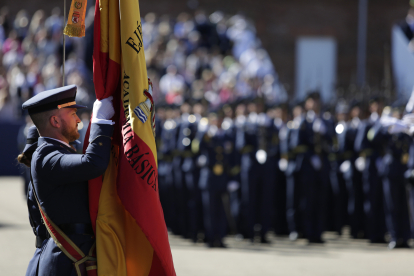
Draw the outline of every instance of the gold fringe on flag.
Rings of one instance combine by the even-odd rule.
[[[72,0],[72,2],[70,8],[68,19],[68,21],[63,33],[71,37],[81,37],[85,36],[85,18],[86,14],[87,0]]]

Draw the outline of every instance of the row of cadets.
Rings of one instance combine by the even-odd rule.
[[[198,239],[197,233],[203,230],[203,215],[201,201],[201,194],[198,183],[200,176],[200,168],[197,157],[193,150],[194,144],[193,142],[198,132],[207,126],[207,119],[201,117],[203,110],[203,106],[197,102],[192,108],[188,103],[184,103],[179,109],[177,106],[160,106],[157,111],[157,121],[159,121],[159,132],[156,138],[157,143],[158,153],[160,188],[160,195],[166,219],[167,225],[174,234],[181,235],[187,238],[191,238],[195,243]],[[191,108],[194,112],[191,115]]]
[[[381,126],[382,98],[372,98],[368,105],[370,112],[364,121],[362,103],[341,101],[336,105],[335,116],[326,109],[322,109],[319,93],[310,93],[303,103],[295,102],[290,108],[292,113],[289,122],[286,106],[270,106],[264,112],[264,103],[259,100],[246,100],[222,107],[204,119],[203,105],[199,103],[177,107],[163,107],[158,116],[161,122],[158,136],[160,188],[160,195],[169,229],[174,233],[191,239],[195,242],[203,240],[211,247],[223,246],[223,235],[234,234],[252,241],[268,242],[267,232],[272,229],[277,236],[289,233],[292,241],[302,236],[312,243],[322,243],[322,232],[334,231],[342,234],[343,226],[349,225],[352,238],[368,238],[372,243],[385,242],[384,235],[388,232],[391,238],[390,248],[406,246],[410,235],[408,215],[407,204],[403,199],[404,176],[410,179],[414,167],[401,162],[407,162],[409,137],[399,143],[399,136],[387,134],[387,129]]]

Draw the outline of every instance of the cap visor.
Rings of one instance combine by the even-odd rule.
[[[78,109],[87,108],[87,106],[86,106],[75,104],[76,105],[67,106],[63,108],[77,108]]]

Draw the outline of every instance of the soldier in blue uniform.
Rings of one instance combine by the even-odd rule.
[[[108,164],[110,156],[111,140],[113,129],[111,118],[114,114],[111,98],[94,102],[93,114],[89,144],[85,154],[76,154],[69,144],[79,138],[77,127],[80,120],[76,114],[77,108],[84,107],[75,104],[76,86],[71,85],[60,88],[43,92],[23,103],[23,109],[27,109],[39,132],[38,146],[33,154],[31,162],[31,173],[33,182],[34,192],[38,199],[40,206],[54,224],[68,236],[71,241],[87,255],[95,241],[89,214],[87,180],[95,178],[103,174]],[[52,238],[47,238],[37,268],[29,267],[28,271],[37,271],[37,275],[76,275],[76,271],[72,261],[59,247]]]
[[[194,126],[193,130],[194,132],[191,144],[192,160],[192,170],[188,172],[191,181],[192,178],[192,184],[189,188],[189,216],[190,214],[189,221],[190,233],[192,241],[195,242],[199,240],[199,233],[205,231],[204,227],[203,208],[201,191],[199,186],[200,174],[202,165],[198,162],[200,154],[199,148],[200,142],[207,128],[208,124],[208,118],[203,117],[204,111],[204,107],[201,102],[196,102],[193,106],[193,116],[195,116],[190,119],[193,121],[195,117],[195,122],[191,124]]]
[[[243,137],[237,138],[241,140],[242,149],[241,168],[241,210],[243,225],[243,236],[253,241],[255,236],[255,226],[259,225],[260,239],[261,243],[268,243],[266,234],[270,227],[272,222],[274,211],[274,199],[276,175],[274,169],[277,165],[277,160],[273,157],[268,159],[269,151],[278,141],[278,139],[273,122],[266,114],[262,103],[250,102],[247,106],[249,114],[244,125],[244,133],[239,133]]]
[[[241,183],[240,174],[241,170],[240,165],[240,158],[241,160],[240,152],[236,148],[237,129],[233,115],[233,109],[230,105],[223,106],[223,110],[225,117],[222,124],[222,128],[225,132],[227,138],[224,146],[225,152],[228,157],[228,185],[227,183],[228,198],[225,194],[224,201],[229,224],[229,231],[234,234],[239,234],[238,230],[240,219],[240,181]]]
[[[404,175],[407,170],[407,165],[409,157],[409,149],[412,138],[407,134],[403,132],[392,134],[389,133],[387,128],[380,128],[374,135],[373,140],[381,140],[384,147],[384,156],[382,159],[382,164],[381,173],[383,185],[386,226],[391,238],[389,245],[389,249],[400,248],[409,248],[408,241],[411,237],[409,219],[408,207],[407,200],[406,183]],[[402,107],[398,100],[394,105],[389,116],[399,119],[402,117]]]
[[[166,183],[166,179],[167,175],[164,157],[163,148],[163,142],[164,125],[167,119],[168,107],[160,104],[156,107],[155,120],[155,126],[156,130],[155,131],[156,135],[155,138],[157,149],[158,166],[159,190],[160,201],[162,205],[164,213],[164,218],[168,227],[170,227],[169,212],[170,210],[167,205],[168,196],[168,192]]]
[[[378,168],[381,162],[383,151],[383,147],[380,140],[373,140],[375,129],[382,128],[379,120],[382,113],[383,105],[383,99],[374,96],[369,103],[370,117],[362,122],[359,127],[355,141],[355,150],[359,155],[358,159],[355,162],[357,169],[362,172],[363,176],[364,205],[364,209],[367,219],[367,238],[373,243],[385,243],[384,234],[385,236],[385,219],[383,198],[384,200],[382,180],[378,172]]]
[[[335,131],[336,125],[335,119],[332,115],[330,107],[326,106],[324,111],[321,115],[321,119],[326,129],[326,135],[323,135],[320,144],[322,151],[322,159],[324,164],[322,177],[324,177],[328,183],[328,189],[326,198],[327,202],[326,205],[328,210],[327,214],[325,230],[328,231],[334,231],[340,234],[342,233],[342,228],[345,224],[346,214],[346,197],[345,184],[342,178],[338,177],[338,157],[337,153],[338,143]],[[327,140],[326,137],[330,137]]]
[[[160,189],[160,199],[163,206],[164,213],[167,227],[174,233],[177,233],[177,226],[176,222],[177,212],[174,200],[175,195],[173,169],[173,161],[177,140],[177,125],[174,114],[174,110],[168,106],[166,109],[166,119],[162,126],[160,141],[160,155],[157,157],[162,161],[159,165]]]
[[[324,230],[325,232],[327,211],[326,205],[329,188],[329,165],[328,156],[330,152],[332,135],[329,131],[326,120],[320,113],[320,99],[318,93],[310,93],[305,102],[306,115],[292,134],[291,139],[292,146],[297,153],[296,162],[297,169],[299,170],[299,179],[302,189],[301,202],[302,200],[304,233],[309,242],[314,243],[323,243],[321,236]]]
[[[344,118],[337,123],[336,130],[338,137],[338,150],[340,158],[339,170],[343,178],[344,178],[348,196],[347,211],[349,219],[348,219],[351,230],[351,236],[354,238],[363,238],[365,229],[365,219],[363,203],[364,202],[363,198],[362,173],[355,167],[355,162],[359,155],[354,150],[354,145],[358,129],[361,123],[360,117],[361,115],[361,110],[359,102],[353,102],[350,107],[349,118]]]
[[[228,139],[225,132],[221,127],[222,119],[212,112],[209,116],[209,126],[200,142],[200,151],[199,162],[202,166],[199,183],[200,188],[202,192],[202,199],[204,210],[204,221],[206,241],[209,247],[225,247],[223,240],[227,232],[227,226],[226,215],[223,203],[223,197],[227,192],[227,187],[228,179],[227,174],[228,168],[228,158],[224,146]]]
[[[332,210],[328,216],[328,220],[332,220],[330,227],[326,230],[332,230],[342,234],[343,226],[347,224],[348,219],[347,210],[348,196],[346,186],[346,182],[340,170],[340,166],[343,162],[343,155],[338,144],[340,143],[339,139],[345,128],[348,110],[348,106],[344,100],[340,100],[335,108],[336,121],[328,120],[328,121],[332,122],[331,127],[333,133],[332,136],[332,151],[329,155],[330,171],[330,180],[331,194],[329,203],[333,206]],[[328,117],[326,112],[323,116]]]
[[[197,241],[198,227],[199,210],[198,205],[199,200],[198,181],[199,176],[196,171],[195,160],[196,155],[192,152],[192,143],[196,136],[199,121],[202,117],[198,114],[191,114],[191,106],[188,104],[183,104],[187,106],[181,117],[181,122],[178,129],[177,149],[179,152],[181,168],[180,167],[181,175],[181,181],[182,187],[181,191],[184,205],[185,227],[185,232],[184,236],[191,239],[194,243]]]
[[[295,146],[296,142],[292,140],[292,134],[298,131],[299,126],[303,119],[303,108],[301,102],[295,102],[292,106],[292,120],[288,121],[286,125],[279,132],[281,156],[279,163],[279,169],[284,172],[286,179],[286,217],[290,239],[294,241],[298,238],[303,231],[302,222],[302,214],[303,208],[301,208],[301,199],[302,191],[299,179],[299,173],[300,165],[303,159],[302,152],[299,151],[300,147]]]
[[[256,174],[257,180],[256,193],[256,202],[259,214],[257,221],[261,225],[260,238],[262,243],[269,243],[269,241],[266,237],[266,234],[274,224],[273,224],[276,212],[275,196],[277,196],[276,189],[278,187],[278,192],[282,194],[284,199],[285,191],[283,188],[283,183],[278,183],[278,162],[280,157],[279,144],[279,130],[283,124],[280,117],[276,120],[268,115],[272,115],[272,110],[269,112],[265,112],[263,103],[258,103],[258,112],[257,125],[258,131],[257,135],[258,145],[258,149],[256,152],[256,159],[259,164]]]
[[[194,135],[194,125],[188,121],[191,113],[191,106],[186,102],[180,106],[181,115],[176,118],[177,127],[176,128],[176,143],[174,148],[173,169],[175,194],[174,195],[176,208],[178,217],[176,217],[177,223],[176,233],[186,238],[190,238],[188,233],[189,225],[188,192],[185,172],[193,170],[191,169],[192,162],[190,161],[192,156],[191,147],[191,134]],[[188,161],[184,164],[185,159]],[[182,170],[185,166],[185,171]],[[190,128],[193,128],[192,132]]]
[[[241,185],[242,185],[242,177],[241,173],[243,160],[243,150],[245,142],[245,137],[246,111],[246,105],[242,102],[238,102],[235,109],[234,130],[234,158],[231,158],[231,160],[235,160],[234,162],[234,166],[238,167],[238,171],[235,175],[236,178],[232,180],[238,181],[239,186],[237,193],[238,198],[233,200],[237,200],[238,202],[237,226],[239,234],[244,237],[247,236],[245,223],[246,221],[245,216],[245,212],[247,212],[243,197]],[[233,193],[229,194],[234,197]]]
[[[274,229],[276,235],[285,235],[289,234],[286,216],[286,210],[287,212],[286,203],[287,205],[286,198],[287,191],[286,188],[286,177],[284,172],[280,168],[278,164],[281,157],[281,145],[280,134],[281,130],[285,128],[287,121],[287,106],[284,104],[279,104],[270,110],[270,112],[268,111],[269,116],[273,121],[274,127],[274,131],[272,135],[272,149],[269,155],[275,159],[275,163],[277,164],[274,169],[275,169],[276,180],[275,181],[275,196],[274,194],[275,204]]]

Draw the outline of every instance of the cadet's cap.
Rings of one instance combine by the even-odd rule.
[[[311,99],[315,100],[319,100],[321,99],[321,95],[320,95],[319,91],[313,90],[311,91],[309,91],[306,96],[305,100]]]
[[[38,130],[37,130],[36,126],[33,126],[28,129],[26,144],[25,147],[23,151],[24,153],[28,151],[34,151],[34,149],[36,149],[39,136]]]
[[[28,110],[29,114],[33,114],[37,113],[51,110],[55,109],[68,108],[84,108],[87,106],[77,105],[75,100],[77,91],[76,85],[70,85],[62,87],[42,92],[24,102],[22,106],[23,110]]]
[[[376,95],[372,96],[369,100],[369,104],[376,103],[382,103],[384,102],[384,98],[383,97],[378,95]]]
[[[339,100],[335,108],[335,112],[338,114],[344,114],[349,112],[349,107],[345,100],[341,99],[342,100]]]
[[[349,107],[350,110],[356,107],[361,107],[362,104],[361,101],[354,99],[350,102]]]
[[[292,109],[298,106],[303,107],[304,102],[299,99],[295,99],[297,100],[293,100],[289,102],[289,108]]]

